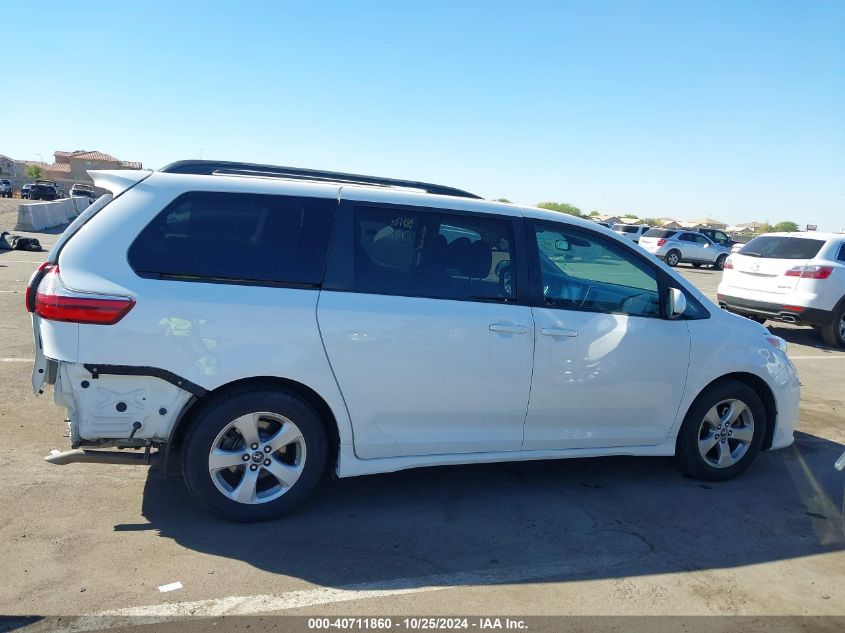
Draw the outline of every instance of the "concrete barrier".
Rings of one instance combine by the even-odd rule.
[[[72,219],[79,215],[84,211],[94,202],[90,197],[85,196],[83,197],[77,197],[71,198],[74,208],[74,212],[75,214]]]
[[[74,219],[80,212],[73,199],[63,199],[52,202],[32,203],[23,203],[19,205],[17,222],[15,230],[30,231],[38,231],[66,224]]]

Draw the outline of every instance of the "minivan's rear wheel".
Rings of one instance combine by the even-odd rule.
[[[762,444],[766,425],[765,409],[760,398],[752,388],[745,384],[734,380],[727,380],[712,387],[699,396],[687,414],[677,440],[676,463],[685,475],[698,479],[714,481],[731,479],[748,468],[758,453]]]
[[[665,257],[665,263],[671,267],[677,266],[680,262],[681,256],[679,251],[675,250],[670,250]]]
[[[239,390],[216,397],[201,406],[185,439],[182,464],[185,481],[193,497],[209,510],[228,520],[251,521],[272,519],[284,515],[302,502],[316,486],[324,470],[327,454],[327,441],[325,429],[320,417],[310,404],[296,395],[268,387]]]
[[[821,327],[820,330],[824,342],[833,347],[845,347],[845,301],[843,301],[841,306],[835,311],[832,320],[827,324]]]
[[[724,269],[724,265],[727,258],[727,254],[721,254],[717,259],[713,267],[717,270],[722,270]]]

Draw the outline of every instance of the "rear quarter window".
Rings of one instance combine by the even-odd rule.
[[[130,247],[127,257],[131,266],[140,276],[175,279],[210,280],[251,283],[287,284],[315,287],[321,283],[337,204],[336,200],[274,195],[207,192],[190,192],[180,196],[159,213],[141,232]]]

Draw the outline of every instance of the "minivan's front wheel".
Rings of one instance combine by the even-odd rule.
[[[272,519],[286,514],[302,502],[317,485],[324,470],[327,454],[326,432],[320,417],[311,405],[294,394],[270,388],[250,388],[224,394],[202,404],[185,439],[182,464],[184,478],[191,494],[199,503],[225,519],[246,522]]]
[[[713,481],[727,480],[739,474],[749,467],[759,451],[762,444],[766,425],[765,408],[760,398],[752,388],[745,384],[734,380],[727,380],[712,387],[699,396],[687,414],[678,436],[675,460],[683,474],[697,479]]]

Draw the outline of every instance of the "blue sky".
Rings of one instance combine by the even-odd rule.
[[[523,203],[551,200],[571,202],[585,210],[683,218],[709,216],[732,222],[792,219],[835,231],[845,227],[845,2],[710,1],[456,2],[182,2],[144,1],[5,3],[6,23],[0,41],[19,63],[6,68],[0,119],[0,153],[19,158],[48,160],[54,149],[96,149],[155,168],[181,158],[205,157],[314,167],[435,181]]]

